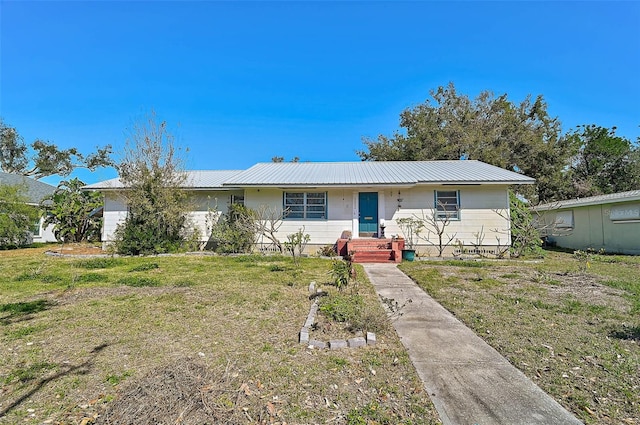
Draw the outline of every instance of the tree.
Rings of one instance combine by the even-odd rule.
[[[542,251],[541,249],[542,243],[541,234],[541,230],[534,219],[531,208],[514,193],[510,190],[509,194],[510,206],[509,212],[498,212],[498,214],[510,221],[511,245],[511,257],[519,257],[526,254],[541,255]]]
[[[102,196],[97,192],[81,190],[85,183],[75,177],[74,179],[60,182],[53,194],[45,198],[41,203],[41,207],[45,212],[44,225],[54,225],[54,233],[57,240],[61,242],[71,242],[94,241],[100,240],[101,218],[92,214],[103,205]]]
[[[292,234],[287,235],[287,240],[283,244],[287,252],[291,254],[294,264],[298,269],[300,266],[300,259],[302,256],[306,246],[310,240],[310,235],[305,233],[304,232],[304,225],[301,229],[300,227],[297,232]]]
[[[454,216],[453,211],[448,211],[445,204],[441,202],[438,202],[438,207],[434,208],[426,215],[423,209],[422,216],[419,220],[423,223],[422,227],[427,230],[426,236],[418,231],[417,236],[425,241],[430,245],[435,246],[438,250],[438,257],[442,257],[445,250],[451,243],[457,235],[457,233],[450,234],[446,233],[447,228],[451,223],[451,221]],[[432,233],[436,238],[437,242],[430,241]]]
[[[483,91],[474,99],[458,94],[453,83],[430,92],[431,98],[416,107],[404,110],[400,115],[400,127],[404,130],[396,132],[391,138],[380,134],[376,140],[364,138],[365,150],[356,152],[362,159],[378,161],[475,159],[537,178],[537,193],[533,194],[541,201],[554,199],[566,191],[565,164],[576,151],[574,141],[560,136],[560,123],[558,119],[550,117],[543,97],[539,96],[532,100],[530,96],[519,104],[511,103],[506,94],[496,97],[490,91]]]
[[[5,247],[18,246],[28,244],[31,238],[31,231],[34,225],[37,221],[40,215],[38,210],[35,206],[27,204],[28,200],[24,193],[25,187],[17,185],[0,185],[0,247]]]
[[[573,143],[579,147],[578,152],[573,159],[571,169],[573,190],[572,197],[581,197],[640,189],[640,149],[625,138],[615,135],[616,127],[610,129],[594,125],[580,126],[566,137],[573,139]]]
[[[175,145],[173,136],[168,132],[166,121],[158,121],[153,111],[144,122],[135,125],[131,130],[124,149],[123,158],[117,165],[120,180],[125,188],[121,193],[128,206],[128,213],[124,223],[117,227],[115,235],[115,247],[117,252],[130,255],[151,254],[175,251],[198,238],[196,232],[189,221],[187,212],[191,209],[189,196],[183,189],[187,181],[187,175],[184,170],[183,162]]]
[[[281,156],[275,156],[271,158],[271,161],[275,163],[280,163],[285,162],[285,158]],[[290,162],[295,163],[296,163],[300,162],[300,158],[296,156],[291,158]]]
[[[80,153],[76,148],[60,149],[53,143],[37,139],[28,147],[15,128],[8,126],[0,118],[0,169],[5,172],[27,176],[37,179],[51,175],[68,176],[75,168],[86,168],[92,171],[100,167],[113,166],[110,156],[112,150],[110,144],[102,148],[97,147],[96,152],[87,156]]]

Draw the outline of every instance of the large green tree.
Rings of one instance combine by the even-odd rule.
[[[527,195],[535,200],[545,201],[562,198],[567,191],[565,163],[576,153],[575,141],[561,136],[560,121],[549,115],[546,103],[541,95],[533,99],[529,97],[519,103],[510,102],[506,94],[496,97],[491,91],[483,91],[474,99],[457,92],[453,84],[430,91],[431,98],[424,103],[405,110],[400,114],[400,130],[390,137],[381,135],[374,139],[367,138],[363,139],[366,149],[357,153],[364,160],[382,161],[415,160],[475,159],[531,176],[537,179],[537,191]]]
[[[53,225],[56,239],[61,242],[71,242],[96,241],[100,239],[101,217],[95,213],[103,204],[102,195],[97,192],[81,190],[86,184],[75,177],[74,179],[60,182],[53,194],[47,197],[41,202],[41,206],[45,213],[44,225]]]
[[[20,246],[29,243],[32,229],[40,215],[38,208],[32,205],[27,204],[28,200],[25,194],[26,188],[19,185],[0,185],[0,247]]]
[[[117,165],[120,180],[125,188],[121,193],[128,207],[128,214],[124,223],[117,227],[115,245],[118,252],[125,254],[153,254],[178,250],[195,235],[187,214],[190,209],[190,201],[188,195],[183,189],[187,181],[187,175],[173,137],[167,129],[167,123],[156,118],[153,112],[147,119],[131,128],[121,161]]]
[[[110,145],[101,148],[97,147],[94,153],[87,155],[82,154],[75,148],[61,149],[51,142],[38,139],[27,145],[16,129],[6,124],[0,118],[0,170],[8,173],[24,175],[37,179],[51,175],[68,176],[75,168],[86,168],[92,171],[98,168],[113,165],[110,155],[112,150]]]
[[[629,140],[615,134],[615,127],[610,129],[594,125],[580,126],[567,135],[575,145],[579,146],[578,152],[572,160],[571,167],[572,197],[581,197],[640,189],[640,148]]]

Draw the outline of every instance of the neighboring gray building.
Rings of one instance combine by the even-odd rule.
[[[24,194],[27,198],[30,205],[39,206],[41,201],[46,197],[52,194],[57,189],[53,186],[21,175],[0,172],[0,185],[23,186],[25,190]],[[33,242],[56,242],[53,232],[52,226],[43,227],[44,218],[40,218],[38,224],[34,223],[33,233]]]
[[[604,249],[607,253],[640,254],[640,190],[561,201],[537,206],[534,210],[540,212],[540,225],[547,228],[542,231],[548,233],[548,239],[559,247],[584,250],[590,248],[597,250]],[[550,227],[555,230],[549,232]]]

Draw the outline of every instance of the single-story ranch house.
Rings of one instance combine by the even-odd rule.
[[[450,222],[446,229],[448,235],[455,235],[455,241],[449,249],[460,247],[459,241],[468,248],[477,242],[479,233],[484,234],[483,246],[490,250],[510,244],[508,189],[510,185],[535,183],[532,178],[474,160],[448,161],[338,162],[259,163],[246,170],[202,171],[189,171],[185,189],[193,193],[197,207],[190,215],[205,236],[209,233],[206,227],[208,211],[214,207],[223,214],[231,203],[239,202],[254,210],[266,206],[281,212],[287,211],[278,232],[278,238],[284,242],[287,236],[302,228],[311,238],[306,250],[312,253],[322,246],[335,244],[342,235],[351,235],[353,240],[380,237],[384,226],[384,236],[403,235],[396,221],[403,217],[420,217],[435,213],[440,217],[449,216]],[[112,241],[116,226],[126,218],[127,207],[119,193],[124,189],[118,178],[86,186],[86,190],[97,190],[104,193],[105,199],[102,239],[106,244]],[[421,239],[417,248],[422,255],[437,255],[432,242],[436,240],[431,233],[430,242]]]
[[[568,200],[536,206],[534,210],[539,213],[543,231],[547,230],[547,240],[559,247],[584,250],[590,248],[596,250],[604,249],[606,252],[627,254],[640,255],[640,190],[632,191]]]

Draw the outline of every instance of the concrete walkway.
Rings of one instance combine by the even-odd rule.
[[[422,290],[393,264],[363,264],[366,273],[379,295],[393,299],[401,305],[408,299],[413,300],[403,308],[402,314],[393,324],[444,424],[467,425],[514,424],[582,424],[578,420],[537,386],[503,357]]]

